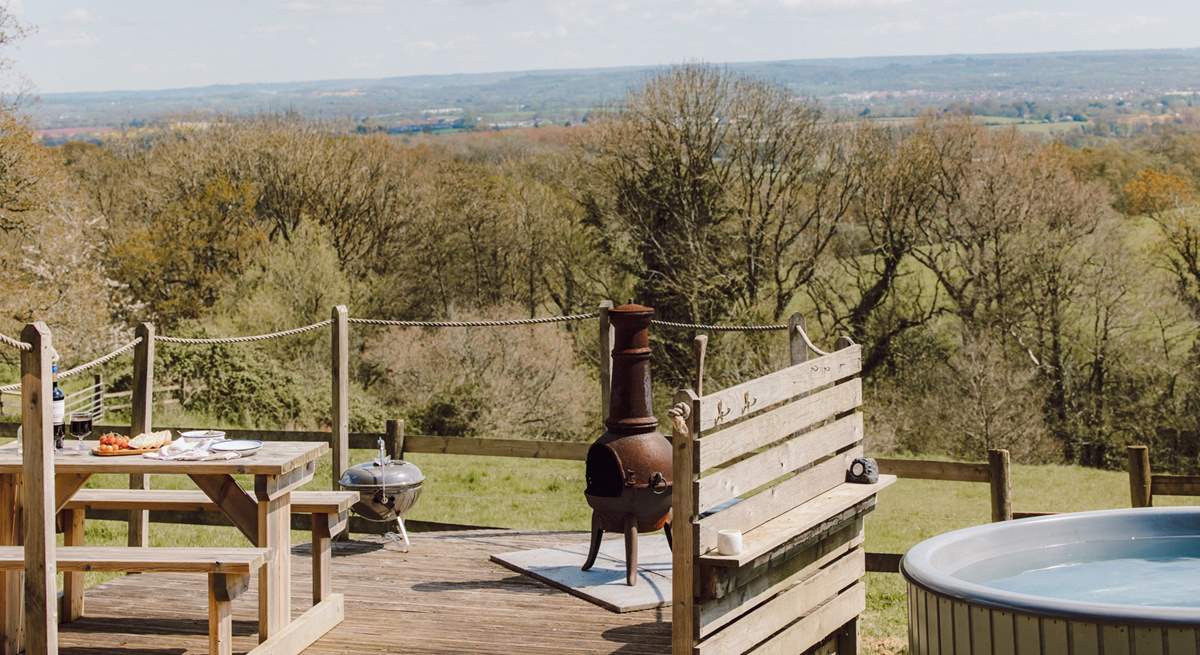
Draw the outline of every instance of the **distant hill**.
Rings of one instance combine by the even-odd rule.
[[[39,127],[121,126],[179,116],[229,115],[292,112],[311,117],[348,120],[375,126],[416,125],[501,126],[582,120],[590,109],[617,101],[630,89],[660,69],[653,67],[577,69],[228,85],[160,90],[45,94],[28,110]],[[1083,52],[816,59],[726,64],[729,69],[768,79],[842,110],[880,115],[909,115],[926,108],[965,104],[986,109],[1027,102],[1059,109],[1075,104],[1156,100],[1160,97],[1194,97],[1200,90],[1200,48],[1176,50]]]

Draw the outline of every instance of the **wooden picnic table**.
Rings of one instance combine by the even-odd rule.
[[[206,494],[254,546],[269,549],[269,555],[259,574],[259,643],[280,635],[294,622],[291,617],[290,540],[291,492],[313,479],[319,457],[329,449],[328,444],[317,442],[266,442],[259,451],[250,456],[231,460],[195,461],[163,461],[138,455],[101,457],[87,453],[80,455],[56,454],[54,458],[55,488],[55,510],[60,510],[93,474],[187,475]],[[1,448],[0,457],[0,545],[18,545],[22,533],[19,505],[23,461],[15,448]],[[3,604],[4,652],[18,652],[21,641],[22,574],[9,573],[0,600]],[[294,644],[317,630],[317,637],[329,628],[293,626],[286,635]],[[340,622],[341,612],[315,607],[296,619],[297,624],[311,616],[325,619],[336,614]],[[243,489],[234,475],[252,475],[252,488]],[[280,644],[280,652],[299,652],[288,644]],[[84,442],[90,450],[96,442]]]

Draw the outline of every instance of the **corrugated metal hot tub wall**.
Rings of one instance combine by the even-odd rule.
[[[650,364],[649,327],[655,310],[640,305],[628,304],[610,309],[609,316],[614,332],[614,347],[612,353],[612,378],[606,432],[590,447],[586,459],[586,500],[593,509],[591,544],[583,570],[589,570],[594,563],[605,531],[623,533],[625,540],[627,584],[636,585],[637,549],[638,533],[665,529],[669,544],[672,495],[672,450],[670,441],[659,432],[652,406]]]

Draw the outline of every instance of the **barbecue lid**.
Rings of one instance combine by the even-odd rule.
[[[388,459],[382,460],[378,458],[373,460],[352,466],[345,471],[339,480],[339,485],[350,490],[387,488],[396,490],[420,486],[426,478],[416,465],[402,460],[396,461]]]

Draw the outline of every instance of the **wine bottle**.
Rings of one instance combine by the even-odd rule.
[[[52,379],[53,383],[52,396],[52,415],[54,448],[61,451],[64,447],[64,443],[66,434],[66,428],[64,423],[65,413],[65,395],[59,385],[57,373],[58,373],[58,366],[55,362],[52,366]]]

